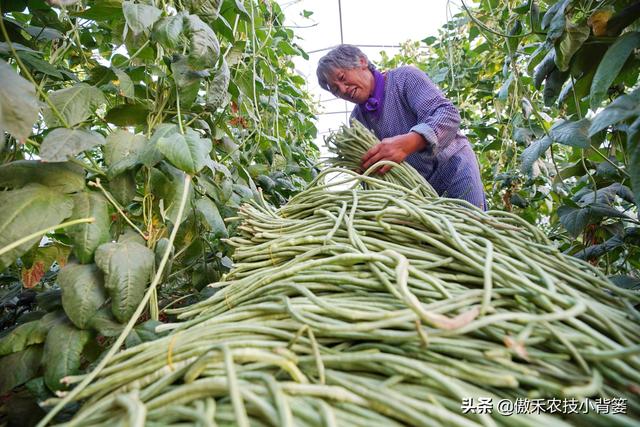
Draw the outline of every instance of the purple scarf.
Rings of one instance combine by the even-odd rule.
[[[372,70],[375,84],[373,94],[366,102],[359,104],[360,109],[363,114],[367,113],[378,119],[380,115],[382,103],[383,104],[385,79],[382,73],[381,73],[376,69]]]

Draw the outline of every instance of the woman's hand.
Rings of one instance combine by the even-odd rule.
[[[420,134],[413,132],[388,138],[385,138],[366,152],[362,159],[361,166],[364,171],[374,164],[380,161],[385,160],[392,161],[396,163],[401,163],[409,155],[426,147],[426,142]],[[389,171],[393,167],[389,165],[384,165],[377,172],[383,174]]]

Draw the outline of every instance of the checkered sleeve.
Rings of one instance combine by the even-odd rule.
[[[403,77],[403,94],[407,104],[417,117],[417,124],[410,129],[423,136],[427,142],[435,146],[435,151],[442,146],[446,145],[454,139],[459,129],[461,119],[458,111],[451,101],[447,99],[437,86],[431,81],[425,73],[414,67],[403,67],[402,71]]]

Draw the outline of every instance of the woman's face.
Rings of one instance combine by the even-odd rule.
[[[333,70],[329,75],[327,80],[331,93],[344,100],[358,104],[366,102],[373,92],[375,81],[372,73],[368,68],[366,60],[361,58],[360,64],[357,68],[347,69],[338,68]]]

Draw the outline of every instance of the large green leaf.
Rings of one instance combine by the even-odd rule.
[[[147,118],[150,112],[150,111],[144,104],[121,104],[110,109],[105,116],[105,120],[108,122],[118,126],[137,126],[146,124]]]
[[[103,150],[105,163],[109,168],[108,175],[111,177],[116,176],[125,171],[132,169],[140,163],[140,155],[144,149],[146,144],[146,138],[142,135],[136,135],[119,128],[108,136]]]
[[[32,183],[36,183],[46,186],[55,191],[65,193],[71,193],[79,191],[85,188],[85,173],[82,167],[69,162],[61,163],[45,163],[35,160],[19,160],[0,166],[0,187],[15,188],[20,188]]]
[[[228,89],[231,77],[229,68],[225,59],[222,62],[213,79],[209,84],[207,92],[206,101],[209,108],[215,109],[223,107],[227,105],[231,98]]]
[[[95,257],[96,263],[105,274],[105,286],[111,298],[112,311],[117,320],[121,322],[127,322],[142,299],[154,266],[154,253],[148,248],[134,241],[126,241],[115,243],[107,243],[100,246],[96,252]]]
[[[550,72],[545,81],[545,84],[543,92],[543,98],[545,106],[551,106],[555,102],[559,95],[562,89],[564,83],[569,76],[569,72],[563,72],[556,68]]]
[[[17,139],[23,141],[31,134],[34,123],[37,121],[40,108],[40,104],[36,96],[36,92],[34,86],[28,81],[17,74],[11,66],[4,61],[0,59],[0,106],[0,130],[4,130],[10,133]],[[0,133],[0,137],[4,139],[4,135]]]
[[[619,37],[606,52],[599,65],[592,82],[590,94],[590,105],[593,110],[597,109],[605,98],[610,87],[622,69],[625,63],[634,50],[640,46],[640,32],[630,32]]]
[[[41,146],[39,155],[43,161],[50,162],[64,162],[73,158],[80,153],[84,151],[95,147],[104,144],[104,137],[100,134],[94,131],[78,129],[57,128],[50,132],[44,139]]]
[[[548,136],[543,138],[532,143],[525,149],[521,155],[521,170],[525,173],[531,173],[533,164],[541,157],[552,144],[552,140]]]
[[[157,167],[150,170],[150,190],[159,206],[161,215],[164,220],[168,220],[174,223],[177,217],[181,195],[184,189],[184,185],[185,173],[165,162],[163,162]],[[193,186],[189,190],[189,200],[193,195]],[[182,221],[186,221],[186,216],[183,216]]]
[[[215,237],[228,237],[228,234],[226,226],[215,203],[208,198],[204,197],[196,201],[196,213],[205,221],[203,221],[209,231],[213,233]]]
[[[151,319],[136,326],[127,337],[125,341],[125,346],[128,348],[135,346],[144,342],[147,342],[155,340],[161,337],[162,335],[155,332],[157,326],[162,325],[159,321]]]
[[[97,88],[85,83],[79,83],[74,86],[49,93],[49,99],[65,120],[67,126],[73,126],[89,118],[100,105],[106,104],[106,100],[102,92]],[[53,111],[51,108],[45,108],[43,112],[46,123],[49,128],[66,126]]]
[[[120,204],[124,206],[128,205],[135,197],[137,193],[136,170],[129,170],[114,177],[110,178],[108,184],[108,188],[111,193]]]
[[[589,136],[592,136],[609,126],[640,115],[640,89],[637,89],[629,94],[621,96],[617,98],[603,110],[594,117],[589,132]]]
[[[186,8],[188,8],[189,12],[199,16],[209,22],[213,22],[218,18],[219,14],[223,1],[224,0],[187,0],[183,3]]]
[[[92,262],[95,250],[102,244],[109,240],[109,231],[111,223],[109,213],[109,204],[107,200],[101,193],[90,191],[84,191],[74,195],[74,207],[71,219],[77,219],[91,217],[95,218],[94,223],[85,223],[76,225],[68,229],[68,233],[73,243],[73,252],[80,262],[84,264]]]
[[[123,324],[117,322],[113,316],[110,309],[107,307],[103,307],[93,316],[90,322],[91,328],[95,329],[100,334],[106,337],[112,337],[117,336],[121,333],[124,328]]]
[[[541,62],[536,65],[533,71],[534,86],[537,90],[541,88],[542,83],[553,70],[557,68],[555,62],[555,50],[551,49],[541,61]]]
[[[3,208],[4,213],[0,218],[0,249],[12,243],[37,231],[58,224],[71,215],[73,204],[71,197],[56,192],[44,186],[37,184],[31,184],[22,189],[0,192],[0,204]],[[0,256],[0,272],[7,267],[39,241],[42,236],[38,236]]]
[[[578,25],[568,22],[564,32],[560,38],[555,42],[555,63],[561,71],[567,71],[571,65],[571,60],[575,54],[589,37],[590,33],[590,28],[586,24]]]
[[[611,217],[626,218],[625,214],[610,206],[601,204],[593,204],[583,207],[578,207],[565,205],[560,207],[558,210],[559,219],[562,224],[573,237],[578,237],[583,231],[587,225],[593,224],[597,223],[604,218]]]
[[[16,387],[28,381],[37,376],[40,369],[43,350],[41,345],[30,346],[19,352],[10,354],[0,358],[0,365],[2,368],[0,371],[0,394],[4,394]]]
[[[162,18],[156,22],[153,28],[152,34],[155,39],[166,48],[174,48],[178,46],[181,35],[183,31],[184,14],[180,13],[179,14]]]
[[[68,322],[63,322],[54,326],[49,332],[45,342],[42,360],[45,368],[44,373],[44,377],[47,387],[54,391],[64,388],[60,381],[64,377],[78,373],[80,366],[82,352],[85,346],[92,336],[91,332],[84,330],[80,330]]]
[[[196,15],[189,15],[184,19],[190,34],[191,47],[189,56],[189,60],[192,65],[197,68],[209,68],[215,65],[220,53],[220,48],[218,40],[215,33],[208,24],[203,21]]]
[[[87,329],[90,325],[97,311],[105,304],[107,297],[104,287],[102,273],[95,264],[86,264],[86,265],[71,263],[64,267],[59,273],[57,280],[62,291],[62,303],[66,314],[76,327],[83,329]]]
[[[13,353],[21,351],[27,347],[33,345],[43,343],[49,330],[42,327],[44,325],[38,320],[33,321],[22,324],[16,327],[9,333],[0,340],[0,356],[4,356]]]
[[[181,58],[171,63],[171,67],[172,75],[176,85],[179,90],[180,105],[188,109],[196,100],[202,79],[202,75],[193,68],[187,57],[181,57]]]
[[[173,165],[189,174],[194,174],[200,171],[206,164],[213,146],[209,139],[201,138],[197,132],[188,128],[183,136],[176,127],[174,132],[169,133],[157,140],[157,148]]]
[[[160,18],[162,11],[153,6],[142,4],[137,4],[132,1],[124,1],[122,4],[123,11],[127,24],[131,29],[135,35],[141,34],[146,30],[152,27],[155,22]]]
[[[29,52],[19,52],[18,55],[23,62],[30,67],[32,73],[39,72],[50,76],[60,80],[63,79],[62,73],[55,67],[48,62],[43,60],[36,54]]]
[[[590,139],[588,133],[589,133],[590,121],[586,119],[583,119],[578,121],[565,121],[553,127],[549,133],[553,142],[580,148],[588,148],[590,145]]]

